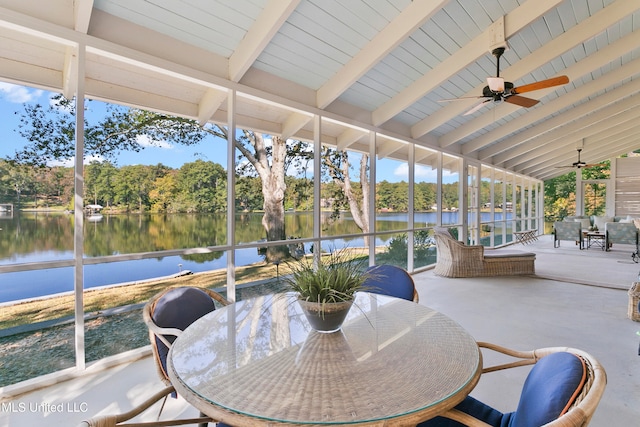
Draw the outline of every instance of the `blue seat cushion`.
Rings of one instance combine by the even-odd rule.
[[[180,287],[169,290],[157,300],[151,316],[155,324],[160,327],[167,328],[175,328],[184,330],[196,320],[215,309],[214,303],[211,297],[205,292],[199,289],[190,287]],[[159,358],[161,362],[164,372],[166,373],[166,360],[169,350],[165,344],[156,337],[156,344]],[[171,344],[175,340],[176,336],[166,335],[165,337]]]
[[[366,271],[370,276],[364,283],[366,290],[372,292],[404,299],[412,301],[414,297],[415,286],[411,277],[404,269],[393,265],[387,265],[383,264],[369,267]]]
[[[499,411],[477,400],[470,396],[467,396],[462,402],[457,405],[455,409],[473,416],[475,418],[495,427],[507,427],[510,418],[510,414],[505,415]],[[418,424],[416,427],[465,427],[465,425],[456,421],[443,417],[436,417],[432,419]]]
[[[579,357],[569,352],[557,352],[549,355],[539,360],[529,374],[525,382],[517,409],[508,427],[537,427],[548,423],[556,419],[568,411],[585,384],[587,373],[585,362]]]
[[[565,413],[573,403],[583,387],[586,380],[586,368],[583,360],[576,355],[566,352],[554,353],[539,360],[534,366],[525,381],[518,406],[516,411],[504,414],[469,396],[455,408],[474,417],[494,427],[539,427],[556,419]],[[419,427],[465,427],[461,423],[442,417],[437,417],[431,420],[418,424]]]

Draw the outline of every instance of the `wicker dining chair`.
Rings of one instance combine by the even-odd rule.
[[[143,310],[143,318],[148,328],[155,363],[159,377],[166,386],[141,404],[127,412],[115,415],[99,416],[82,422],[79,427],[113,427],[117,426],[144,427],[174,426],[179,425],[198,424],[206,427],[212,419],[202,414],[196,418],[159,421],[166,399],[170,396],[177,397],[176,392],[168,376],[166,366],[168,352],[173,342],[185,328],[204,315],[216,309],[216,303],[220,306],[225,306],[231,303],[218,293],[205,288],[185,287],[174,287],[162,291],[148,301]],[[143,412],[160,401],[162,402],[158,416],[158,421],[139,423],[125,423]],[[224,424],[218,423],[219,427],[229,427]]]
[[[410,301],[419,302],[419,296],[412,276],[404,269],[394,265],[382,264],[369,267],[366,271],[368,277],[363,284],[363,288],[369,292],[396,297],[405,299]]]
[[[565,347],[551,347],[528,351],[515,351],[495,344],[479,342],[478,347],[512,357],[513,361],[484,368],[482,374],[527,365],[534,365],[525,381],[516,412],[503,413],[469,396],[454,408],[442,416],[420,423],[418,427],[583,427],[589,424],[603,394],[606,384],[606,374],[604,369],[594,357],[581,350]]]

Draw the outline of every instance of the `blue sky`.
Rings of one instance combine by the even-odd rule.
[[[38,103],[48,106],[50,97],[55,94],[46,91],[0,82],[0,113],[3,117],[0,129],[0,157],[12,156],[17,149],[25,145],[25,141],[17,131],[24,103]],[[137,142],[145,148],[139,153],[126,152],[119,155],[116,162],[119,166],[133,164],[142,164],[153,165],[161,163],[177,169],[185,163],[200,159],[217,162],[225,166],[226,158],[215,158],[219,150],[209,150],[202,144],[192,147],[170,144],[164,141],[155,141],[143,138]],[[379,181],[386,180],[390,182],[408,181],[408,164],[385,159],[378,162],[377,172]],[[93,101],[88,104],[90,110],[85,113],[89,121],[104,114],[104,103]],[[416,181],[422,180],[435,181],[435,171],[418,168],[416,172]],[[73,159],[68,159],[64,164],[70,167],[73,163]],[[86,162],[93,159],[85,159]]]

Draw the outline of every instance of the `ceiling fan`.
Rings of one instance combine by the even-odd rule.
[[[580,154],[582,150],[582,148],[577,148],[578,156],[578,160],[571,165],[563,166],[556,166],[556,168],[577,168],[577,169],[593,167],[600,166],[604,166],[606,165],[602,163],[592,164],[588,164],[582,161],[581,162]]]
[[[547,88],[560,85],[567,84],[570,79],[566,76],[560,76],[517,87],[514,87],[513,83],[504,81],[500,76],[500,58],[505,51],[505,47],[499,47],[492,50],[492,54],[496,57],[496,77],[487,77],[487,85],[483,89],[483,95],[475,97],[466,97],[440,100],[440,102],[452,101],[456,100],[474,98],[488,98],[462,115],[468,115],[477,111],[485,105],[490,102],[498,103],[503,101],[523,107],[532,107],[540,101],[519,95],[523,93]]]

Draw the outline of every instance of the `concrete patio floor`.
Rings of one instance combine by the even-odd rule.
[[[606,369],[609,384],[590,425],[612,427],[637,425],[640,418],[640,358],[638,350],[640,323],[628,319],[628,289],[637,278],[640,266],[631,260],[632,246],[616,245],[610,253],[593,248],[581,251],[569,242],[562,242],[561,247],[554,250],[551,236],[541,236],[538,241],[526,246],[516,245],[508,248],[536,252],[536,276],[452,279],[435,276],[431,270],[413,275],[420,295],[420,303],[435,308],[457,321],[479,341],[487,341],[520,350],[557,346],[577,347],[594,355]],[[162,387],[150,357],[144,358],[55,384],[2,403],[0,409],[0,426],[76,426],[81,420],[97,415],[125,411]],[[471,395],[503,411],[514,411],[528,367],[484,375]],[[166,417],[196,415],[196,411],[180,399],[171,399],[163,413]]]

